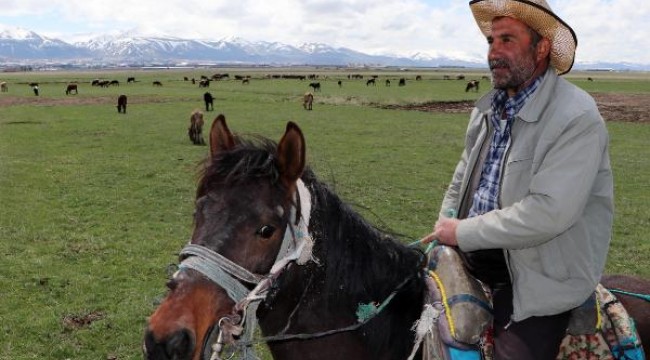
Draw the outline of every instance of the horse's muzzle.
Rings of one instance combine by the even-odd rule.
[[[152,331],[148,330],[145,335],[145,341],[143,347],[144,359],[149,360],[191,360],[195,347],[195,341],[194,337],[188,329],[182,329],[172,334],[161,340],[157,340]]]

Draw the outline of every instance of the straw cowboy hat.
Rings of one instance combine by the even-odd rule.
[[[573,65],[577,43],[577,39],[574,30],[555,14],[545,0],[472,0],[469,4],[474,17],[480,29],[484,35],[488,36],[491,32],[492,20],[497,17],[511,17],[523,22],[543,36],[551,41],[551,64],[560,75],[569,72]]]

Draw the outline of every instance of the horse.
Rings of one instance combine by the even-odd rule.
[[[5,81],[1,82],[0,83],[0,91],[3,92],[8,92],[8,86],[7,82],[3,82]]]
[[[366,81],[366,86],[372,85],[374,86],[376,85],[375,80],[375,78],[373,78]]]
[[[65,91],[66,95],[72,94],[72,92],[73,90],[75,94],[78,94],[78,85],[76,84],[68,84]]]
[[[273,283],[256,313],[262,334],[279,336],[281,340],[268,342],[269,349],[275,359],[317,359],[405,359],[413,346],[414,334],[410,329],[421,312],[425,282],[422,270],[426,260],[422,251],[405,246],[394,238],[379,231],[348,206],[306,166],[305,139],[296,123],[289,122],[282,138],[277,144],[267,139],[251,140],[232,135],[221,114],[212,125],[210,135],[210,153],[197,189],[194,231],[191,242],[193,248],[221,255],[255,278],[270,273],[279,253],[289,264],[282,272],[266,278]],[[168,284],[170,292],[149,320],[144,339],[145,359],[209,359],[211,333],[238,316],[227,290],[217,285],[194,269],[186,268],[187,261]],[[360,324],[355,313],[359,304],[380,302],[386,307],[371,321]],[[300,253],[305,263],[285,259],[286,246],[290,253],[309,248],[307,239],[295,239],[289,234],[284,242],[285,230],[295,235],[308,229],[313,238],[313,252]],[[298,221],[303,222],[303,231],[293,228]],[[319,333],[302,340],[298,339],[303,334]]]
[[[467,83],[466,87],[465,92],[467,92],[472,89],[476,92],[480,91],[479,90],[479,86],[480,82],[477,80],[471,80]]]
[[[311,87],[312,87],[314,92],[319,91],[321,90],[321,86],[320,82],[313,82],[308,85]]]
[[[126,113],[127,103],[127,96],[125,95],[120,95],[118,98],[118,102],[117,107],[118,113]]]
[[[303,105],[304,109],[308,110],[312,110],[312,106],[314,97],[312,93],[310,92],[308,92],[304,94],[303,99]]]
[[[202,130],[204,123],[203,114],[200,110],[196,109],[191,113],[190,120],[190,125],[188,129],[188,135],[190,139],[194,145],[205,145],[205,141],[203,137]]]
[[[205,107],[206,112],[209,111],[213,111],[214,109],[214,104],[213,106],[214,100],[214,98],[210,92],[205,92],[203,96]]]
[[[262,335],[274,359],[377,359],[382,360],[405,359],[413,352],[415,334],[412,328],[422,310],[426,288],[424,270],[426,255],[417,248],[403,244],[391,235],[380,231],[342,201],[306,164],[306,145],[303,133],[295,123],[288,121],[284,134],[278,144],[265,138],[245,138],[231,133],[223,115],[219,115],[211,126],[209,154],[203,165],[195,196],[194,229],[189,243],[181,252],[179,269],[167,284],[168,294],[148,320],[144,335],[143,352],[147,360],[174,359],[204,360],[218,358],[223,344],[231,342],[251,327],[251,315],[257,317]],[[613,279],[608,285],[623,290],[649,291],[650,285]],[[368,305],[376,311],[363,319],[359,304]],[[637,329],[647,329],[650,318],[637,317]],[[642,335],[642,344],[650,345],[650,332]],[[243,340],[248,350],[253,342]],[[259,301],[256,308],[250,305]]]

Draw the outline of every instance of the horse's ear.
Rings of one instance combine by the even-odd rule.
[[[222,151],[226,151],[231,149],[236,145],[235,139],[232,133],[229,129],[226,123],[225,117],[223,114],[219,114],[215,119],[212,124],[210,132],[210,153],[212,157],[215,157],[218,153]]]
[[[285,133],[278,145],[278,161],[282,179],[287,186],[288,186],[299,179],[303,172],[306,164],[306,150],[304,137],[302,132],[298,126],[292,122],[288,122]]]

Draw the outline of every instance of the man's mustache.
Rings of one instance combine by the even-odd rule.
[[[510,66],[509,62],[507,60],[503,59],[494,59],[489,61],[489,66],[490,70],[492,70],[496,68],[509,68]]]

